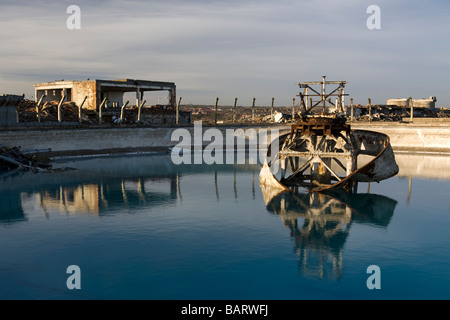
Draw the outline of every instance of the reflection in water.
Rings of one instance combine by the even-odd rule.
[[[113,209],[129,209],[138,206],[144,206],[148,204],[155,205],[168,205],[174,202],[178,194],[178,177],[175,175],[164,178],[138,178],[133,180],[115,179],[98,183],[90,183],[74,185],[61,185],[57,188],[40,190],[36,193],[39,205],[44,215],[48,217],[49,211],[67,214],[86,214],[99,216],[107,213]],[[169,185],[170,189],[167,193],[160,190],[153,190],[155,185],[162,185]]]
[[[214,189],[205,191],[218,201],[226,197],[227,188],[232,192],[231,196],[237,199],[241,185],[238,181],[239,173],[244,172],[251,175],[243,187],[251,192],[245,200],[249,201],[258,199],[255,185],[261,165],[181,166],[173,165],[167,157],[156,156],[115,159],[99,159],[77,162],[80,170],[56,174],[27,174],[23,176],[0,177],[0,224],[8,224],[28,220],[26,209],[30,202],[48,218],[55,212],[63,214],[85,214],[97,216],[106,215],[113,211],[124,212],[131,208],[168,207],[182,200],[181,186],[184,179],[195,180],[201,175],[199,182],[209,188],[209,182],[213,182]],[[398,202],[382,195],[370,194],[370,184],[364,193],[334,195],[294,192],[278,194],[270,190],[261,189],[268,212],[279,216],[288,229],[295,243],[294,247],[299,259],[299,270],[301,274],[317,276],[324,278],[338,278],[342,275],[343,261],[343,248],[353,223],[364,223],[387,228]],[[409,186],[405,201],[410,202],[413,183],[411,179],[422,175],[435,177],[436,172],[450,172],[450,161],[440,161],[426,157],[412,159],[420,170],[420,174],[411,167],[411,157],[398,156],[401,176],[409,178]],[[445,164],[443,168],[428,167],[429,162]],[[222,174],[230,178],[225,186],[221,182]],[[199,194],[206,189],[198,189]],[[424,163],[419,162],[423,158]]]
[[[195,175],[210,176],[214,183],[214,194],[217,201],[221,201],[220,178],[217,173],[233,176],[233,187],[234,199],[238,199],[238,185],[237,178],[240,172],[252,172],[252,195],[255,200],[255,176],[259,170],[259,165],[199,166],[182,165],[178,166],[170,162],[170,158],[160,156],[144,157],[80,160],[76,162],[78,170],[52,174],[37,174],[29,173],[12,175],[0,178],[0,198],[2,205],[0,212],[0,223],[4,224],[26,220],[27,208],[37,209],[47,218],[56,213],[67,215],[77,214],[85,214],[95,216],[107,215],[113,212],[122,212],[133,211],[127,209],[163,207],[174,205],[178,201],[182,202],[181,182],[187,174],[190,181],[195,180]]]
[[[146,172],[146,174],[132,174],[113,166],[109,166],[119,171],[110,173],[98,172],[93,173],[80,171],[76,171],[54,174],[37,174],[29,173],[13,175],[2,179],[0,186],[0,223],[7,224],[28,220],[24,211],[30,207],[41,211],[46,218],[50,218],[51,213],[56,213],[69,215],[74,214],[84,214],[96,216],[105,215],[115,210],[119,211],[141,207],[167,206],[173,204],[177,199],[181,200],[180,183],[180,176],[175,172]]]
[[[149,178],[139,178],[135,180],[128,180],[118,179],[96,184],[88,183],[74,186],[70,185],[60,185],[59,188],[39,190],[37,193],[38,202],[43,213],[48,217],[48,211],[54,211],[67,214],[86,214],[99,216],[114,208],[127,209],[138,206],[150,204],[171,204],[177,197],[177,191],[178,181],[177,176],[155,179]],[[170,184],[170,191],[166,192],[151,190],[146,190],[146,186],[161,184]]]
[[[20,194],[9,190],[0,193],[0,202],[1,206],[0,215],[0,223],[8,224],[21,221],[26,221],[27,219],[24,214],[21,202]]]
[[[299,271],[302,276],[317,276],[321,278],[338,279],[342,276],[343,260],[343,248],[353,222],[368,223],[386,228],[393,215],[397,201],[381,195],[371,194],[349,194],[329,195],[318,193],[311,193],[285,192],[280,194],[265,196],[266,206],[268,211],[279,216],[295,241],[295,251],[299,258]]]

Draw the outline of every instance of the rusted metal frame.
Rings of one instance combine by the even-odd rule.
[[[306,114],[310,112],[308,111],[310,111],[318,106],[322,103],[322,100],[319,101],[317,101],[313,106],[311,102],[311,106],[307,109]]]
[[[312,87],[310,85],[306,85],[305,89],[308,88],[306,89],[310,89],[318,95],[321,96],[323,95],[317,91]],[[308,94],[307,96],[316,96],[314,95]]]
[[[300,97],[300,105],[299,109],[300,111],[300,115],[304,115],[307,109],[304,100],[305,95],[300,92],[298,96]],[[303,105],[303,109],[302,111],[302,107]]]
[[[320,150],[323,146],[326,141],[327,140],[325,135],[324,135],[322,136],[321,136],[320,140],[317,140],[316,138],[316,144],[315,142],[314,150],[310,150],[311,154],[312,153],[319,151],[319,152],[322,150]]]
[[[290,146],[293,142],[296,136],[296,134],[298,130],[298,126],[296,125],[292,125],[291,127],[291,131],[289,135],[285,140],[283,144],[281,149],[288,148],[288,144]]]
[[[337,134],[338,137],[334,136],[335,135],[330,135],[330,139],[329,140],[335,141],[337,146],[338,144],[338,148],[344,151],[350,151],[346,149],[344,144],[339,140],[339,136],[340,137],[348,144],[351,145],[351,144],[345,136],[340,133]]]
[[[305,162],[292,173],[293,174],[286,179],[289,180],[290,180],[296,176],[296,175],[301,174],[311,165],[311,160],[313,160],[314,156],[310,156]]]
[[[308,151],[303,152],[291,150],[287,150],[281,150],[278,154],[284,158],[297,156],[295,157],[308,157],[312,154]],[[327,158],[338,157],[348,157],[352,156],[352,152],[343,152],[339,153],[331,152],[320,152],[320,155]]]
[[[340,86],[338,87],[328,94],[326,94],[323,96],[323,100],[329,99],[329,101],[328,102],[336,107],[334,103],[329,98],[329,97],[334,96],[335,96],[334,93],[342,87]],[[340,97],[340,94],[336,94],[336,96]]]
[[[296,170],[295,166],[294,159],[297,159],[297,157],[289,157],[288,160],[289,158],[289,163],[292,171],[295,171]]]
[[[322,81],[311,81],[313,82],[308,82],[298,83],[299,87],[301,85],[307,86],[312,85],[322,85],[324,82]],[[346,81],[325,81],[325,85],[326,84],[336,84],[343,85],[347,83]]]
[[[343,179],[339,177],[325,162],[322,158],[321,156],[317,155],[316,158],[318,158],[320,162],[324,165],[327,170],[339,180],[337,181],[341,181]]]
[[[346,171],[347,171],[347,169],[342,163],[339,159],[335,158],[332,159],[335,160],[335,161],[340,167]]]

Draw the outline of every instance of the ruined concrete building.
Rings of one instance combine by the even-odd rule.
[[[435,107],[435,103],[437,100],[435,96],[431,96],[427,99],[412,99],[412,103],[414,108],[429,108],[434,109]],[[410,107],[409,103],[409,99],[405,98],[397,98],[393,99],[387,99],[387,103],[385,104],[389,105],[401,107]]]
[[[124,104],[123,97],[126,92],[136,92],[136,105],[139,106],[144,98],[144,92],[153,91],[168,91],[168,98],[170,106],[175,107],[176,101],[176,87],[174,83],[170,82],[166,82],[139,80],[130,79],[110,80],[89,79],[81,81],[56,81],[44,83],[38,83],[34,85],[35,89],[35,100],[38,101],[43,97],[42,101],[48,101],[61,100],[64,95],[66,101],[74,101],[78,106],[83,105],[83,109],[97,110],[104,99],[112,106],[120,107]]]

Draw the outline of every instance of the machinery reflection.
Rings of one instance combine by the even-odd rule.
[[[271,213],[279,216],[283,223],[289,230],[294,242],[294,250],[298,257],[298,268],[301,276],[335,279],[341,278],[343,270],[343,248],[353,223],[365,223],[382,227],[387,227],[394,213],[397,201],[382,195],[363,193],[354,193],[332,194],[300,192],[299,191],[283,192],[276,195],[265,193],[262,188],[267,210]]]

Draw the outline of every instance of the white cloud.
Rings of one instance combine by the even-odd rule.
[[[4,88],[7,82],[26,85],[20,91],[33,93],[33,83],[58,79],[111,78],[136,78],[177,82],[177,92],[195,103],[209,102],[218,95],[231,101],[236,96],[249,99],[254,96],[263,100],[273,96],[279,97],[278,101],[288,104],[297,92],[295,82],[316,80],[327,74],[329,79],[348,80],[348,92],[363,102],[370,96],[380,103],[388,98],[420,88],[422,96],[437,95],[439,101],[450,105],[450,100],[445,85],[449,46],[446,40],[450,29],[447,20],[449,5],[438,1],[378,1],[382,11],[382,30],[371,31],[366,28],[366,8],[372,2],[351,0],[343,3],[329,0],[307,1],[183,1],[111,1],[2,2],[0,14],[0,71],[0,85]],[[80,5],[82,17],[81,30],[67,30],[66,25],[66,7],[71,4]]]

